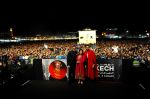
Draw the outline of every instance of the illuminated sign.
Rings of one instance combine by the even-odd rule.
[[[96,30],[86,30],[82,31],[79,31],[79,44],[95,44],[96,42]]]

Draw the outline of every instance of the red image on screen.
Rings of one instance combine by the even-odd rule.
[[[52,78],[57,79],[63,79],[65,76],[66,78],[67,68],[64,62],[63,62],[59,60],[56,60],[52,62],[49,67],[49,72]]]

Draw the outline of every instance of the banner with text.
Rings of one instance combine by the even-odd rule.
[[[122,60],[120,59],[105,59],[97,58],[97,62],[98,76],[100,80],[120,80],[121,79],[122,67]]]

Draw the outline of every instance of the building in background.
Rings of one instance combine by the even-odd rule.
[[[79,35],[79,44],[96,44],[96,30],[87,29],[83,29],[85,30],[78,31]]]

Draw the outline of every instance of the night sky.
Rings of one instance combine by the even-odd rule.
[[[37,4],[31,3],[33,4],[25,3],[18,4],[12,5],[10,4],[6,6],[1,7],[0,20],[0,32],[5,32],[9,31],[9,27],[13,27],[16,34],[19,35],[23,35],[28,33],[51,32],[58,32],[77,31],[87,27],[101,31],[106,28],[116,27],[119,28],[125,28],[137,31],[142,31],[150,27],[150,19],[148,13],[149,13],[148,8],[148,6],[141,7],[141,5],[130,4],[130,2],[124,4],[122,3],[118,4],[109,2],[103,3],[95,3],[91,2],[87,3],[75,3],[73,2],[68,4],[59,2],[61,3],[46,3],[42,4],[42,3]]]

